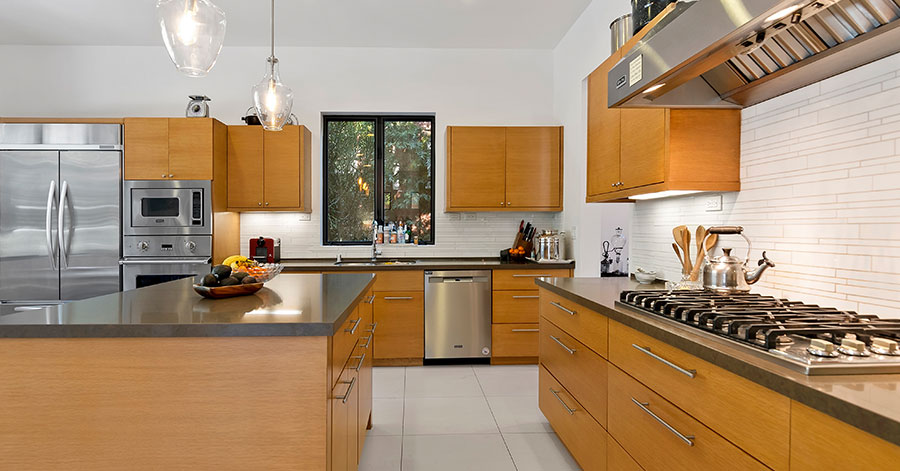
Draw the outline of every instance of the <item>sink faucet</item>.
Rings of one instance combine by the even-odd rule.
[[[377,242],[378,226],[377,222],[373,222],[372,248],[372,257],[371,259],[373,262],[377,260],[377,256],[383,252],[377,248]]]

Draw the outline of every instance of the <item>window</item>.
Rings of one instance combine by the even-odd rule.
[[[323,238],[325,245],[370,245],[373,233],[373,221],[383,224],[392,222],[409,225],[413,236],[418,236],[419,244],[434,244],[433,208],[434,204],[434,116],[367,116],[325,115],[323,126],[324,215]]]

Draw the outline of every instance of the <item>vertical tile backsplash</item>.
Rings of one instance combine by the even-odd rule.
[[[383,248],[383,256],[392,257],[497,257],[502,249],[509,248],[521,220],[531,221],[539,229],[558,229],[560,224],[560,213],[450,213],[438,212],[435,219],[436,244],[423,246],[385,244]],[[322,246],[321,216],[318,212],[311,215],[308,220],[300,220],[303,215],[296,213],[242,213],[241,218],[241,250],[246,254],[249,239],[259,235],[282,238],[282,257],[287,258],[332,258],[340,254],[344,257],[371,257],[371,246]]]
[[[764,249],[777,265],[757,285],[756,291],[823,305],[900,319],[900,53],[882,60],[743,110],[741,164],[742,192],[724,194],[722,212],[706,212],[707,193],[677,198],[637,202],[633,218],[632,268],[659,269],[667,280],[680,278],[679,264],[671,248],[671,229],[678,224],[696,225],[735,224],[744,226],[753,246],[752,264]],[[739,239],[729,235],[718,246],[734,246],[737,255],[743,256],[747,247]]]

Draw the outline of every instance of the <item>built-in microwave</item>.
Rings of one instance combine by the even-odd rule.
[[[125,181],[123,194],[125,199],[123,229],[124,235],[212,235],[211,188],[211,182],[203,180],[182,180],[180,181]]]

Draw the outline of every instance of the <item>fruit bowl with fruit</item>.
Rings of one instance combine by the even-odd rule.
[[[204,276],[200,284],[193,284],[194,290],[203,297],[214,299],[246,295],[252,294],[261,289],[264,283],[271,280],[281,272],[283,266],[279,264],[260,264],[253,260],[238,255],[229,257],[220,265],[213,266],[210,273]]]

